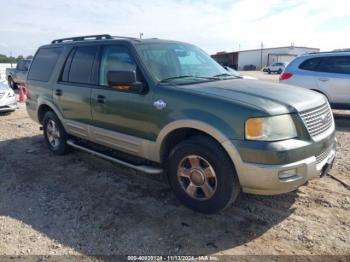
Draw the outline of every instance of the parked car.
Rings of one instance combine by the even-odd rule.
[[[1,82],[0,83],[0,111],[1,113],[6,112],[15,111],[17,107],[17,100],[14,91],[5,84]]]
[[[227,74],[226,70],[200,49],[193,45],[175,41],[118,37],[107,35],[98,35],[54,40],[51,44],[40,47],[34,58],[28,74],[29,97],[26,103],[28,114],[42,125],[46,144],[54,154],[61,155],[66,153],[73,147],[137,170],[152,174],[163,173],[178,198],[187,206],[200,212],[213,213],[225,208],[236,199],[240,191],[257,194],[278,194],[295,190],[312,178],[324,176],[332,166],[336,146],[334,122],[329,105],[324,96],[305,89],[258,81],[251,81]]]
[[[285,68],[287,64],[288,63],[282,62],[276,62],[278,63],[274,63],[266,67],[266,69],[265,69],[268,74],[271,74],[272,72],[276,73],[281,74]]]
[[[307,54],[295,58],[287,67],[284,72],[280,77],[280,82],[283,83],[299,86],[316,91],[326,96],[333,109],[350,109],[350,51],[345,52],[326,52]]]
[[[256,66],[252,64],[248,65],[245,65],[243,68],[244,71],[255,71],[256,70]]]
[[[257,80],[257,78],[249,76],[243,75],[242,76],[239,72],[232,68],[228,66],[224,66],[224,67],[230,74],[234,76],[243,78],[244,79]]]
[[[21,60],[17,62],[16,68],[7,68],[6,71],[6,78],[8,81],[9,86],[13,89],[16,89],[18,84],[25,84],[28,70],[30,66],[31,60]]]

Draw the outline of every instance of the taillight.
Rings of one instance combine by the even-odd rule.
[[[286,80],[292,77],[294,75],[290,73],[284,73],[280,75],[279,80]]]

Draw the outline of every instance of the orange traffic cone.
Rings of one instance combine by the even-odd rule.
[[[22,90],[22,85],[20,85],[19,88],[19,102],[24,102],[25,98],[24,100],[23,88]]]

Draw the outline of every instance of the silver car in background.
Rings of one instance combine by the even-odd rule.
[[[280,83],[294,85],[310,89],[321,93],[327,97],[333,109],[350,109],[350,52],[321,52],[319,53],[312,53],[301,55],[288,64],[280,78]]]
[[[14,92],[8,85],[1,82],[0,83],[0,113],[5,112],[15,111],[17,107],[17,101],[16,96]]]

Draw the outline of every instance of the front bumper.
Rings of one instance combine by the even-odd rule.
[[[6,97],[0,100],[0,112],[4,112],[13,111],[17,109],[17,101],[16,96],[12,96],[14,97]]]
[[[319,177],[325,174],[331,167],[335,158],[336,146],[336,139],[334,139],[332,144],[325,150],[317,156],[312,156],[292,163],[286,164],[271,165],[261,164],[247,163],[242,160],[238,152],[231,142],[232,141],[227,141],[222,144],[234,162],[236,170],[243,192],[264,195],[271,195],[284,193],[292,191],[304,184],[310,179]],[[280,178],[280,175],[286,170],[290,170],[296,174],[286,178]]]

